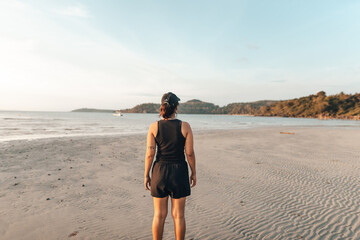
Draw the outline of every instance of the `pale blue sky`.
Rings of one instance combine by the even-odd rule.
[[[303,0],[223,1],[98,1],[0,0],[0,110],[43,110],[66,111],[82,107],[117,109],[131,107],[142,102],[158,102],[164,92],[173,91],[184,101],[195,98],[221,105],[230,103],[268,99],[277,100],[305,96],[323,90],[330,94],[360,92],[360,1]]]

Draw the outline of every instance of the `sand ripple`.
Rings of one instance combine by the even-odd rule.
[[[198,174],[198,185],[192,189],[192,195],[188,198],[186,207],[187,239],[360,239],[360,152],[358,148],[360,130],[317,128],[264,128],[249,130],[206,132],[195,134]],[[144,190],[143,178],[145,135],[112,137],[44,139],[29,142],[25,141],[6,142],[0,145],[0,239],[151,239],[151,226],[153,206],[149,192]],[[164,232],[164,239],[174,239],[172,218],[169,213]],[[280,131],[295,132],[294,135],[280,134]]]

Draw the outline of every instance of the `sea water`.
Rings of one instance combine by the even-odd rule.
[[[114,116],[110,113],[86,112],[40,112],[18,111],[0,111],[0,141],[4,141],[26,139],[30,140],[40,138],[73,136],[112,135],[122,134],[123,135],[146,133],[151,123],[160,119],[158,114],[124,114],[120,117]],[[212,130],[253,128],[267,126],[298,126],[327,127],[360,127],[360,121],[344,120],[325,120],[298,118],[264,117],[260,117],[233,115],[180,114],[176,117],[190,123],[193,131]]]

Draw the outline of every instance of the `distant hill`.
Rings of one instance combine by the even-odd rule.
[[[326,96],[326,94],[323,90],[314,95],[293,99],[292,100],[280,101],[270,105],[261,107],[260,112],[256,115],[267,116],[296,117],[313,118],[327,119],[330,118],[349,119],[353,119],[360,120],[360,94],[353,94],[355,95],[341,93],[336,95]]]
[[[249,114],[254,115],[260,112],[260,108],[263,106],[267,106],[274,103],[278,101],[266,101],[268,100],[254,102],[244,103],[235,103],[229,104],[223,107],[219,107],[219,106],[212,103],[204,102],[198,99],[194,99],[183,103],[179,105],[178,113],[183,114],[244,114],[248,115]],[[141,104],[134,107],[135,108],[120,110],[125,113],[159,113],[160,105],[161,104],[147,103],[145,104]]]
[[[214,104],[195,99],[182,103],[179,106],[178,112],[182,114],[238,114],[243,115],[266,116],[294,117],[315,118],[325,119],[329,118],[352,119],[360,120],[360,94],[346,94],[342,92],[336,95],[326,96],[325,91],[321,91],[316,94],[294,99],[281,101],[265,100],[253,102],[241,103],[232,103],[222,107]],[[159,113],[160,104],[150,103],[138,104],[133,108],[121,110],[124,113]],[[109,110],[83,108],[72,111],[76,112],[114,112],[114,110]]]
[[[238,103],[232,103],[218,109],[218,113],[220,114],[245,115],[258,115],[260,111],[261,107],[268,106],[272,104],[276,103],[279,101],[266,100],[263,100],[254,102]]]
[[[129,109],[125,109],[121,110],[121,112],[126,113],[158,113],[160,108],[160,104],[150,103],[143,103],[145,104],[140,104],[135,106],[135,107]]]
[[[219,106],[215,105],[212,103],[205,102],[195,99],[179,104],[178,113],[185,114],[217,114],[218,112]]]
[[[185,114],[209,114],[211,113],[216,114],[219,107],[216,105],[198,100],[194,99],[186,102],[179,105],[178,113]],[[128,113],[159,113],[160,105],[161,104],[148,103],[137,105],[131,109],[127,109],[121,110],[121,112]]]

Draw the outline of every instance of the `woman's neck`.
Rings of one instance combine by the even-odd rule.
[[[164,120],[174,120],[175,118],[175,114],[172,115],[168,118],[164,118]]]

